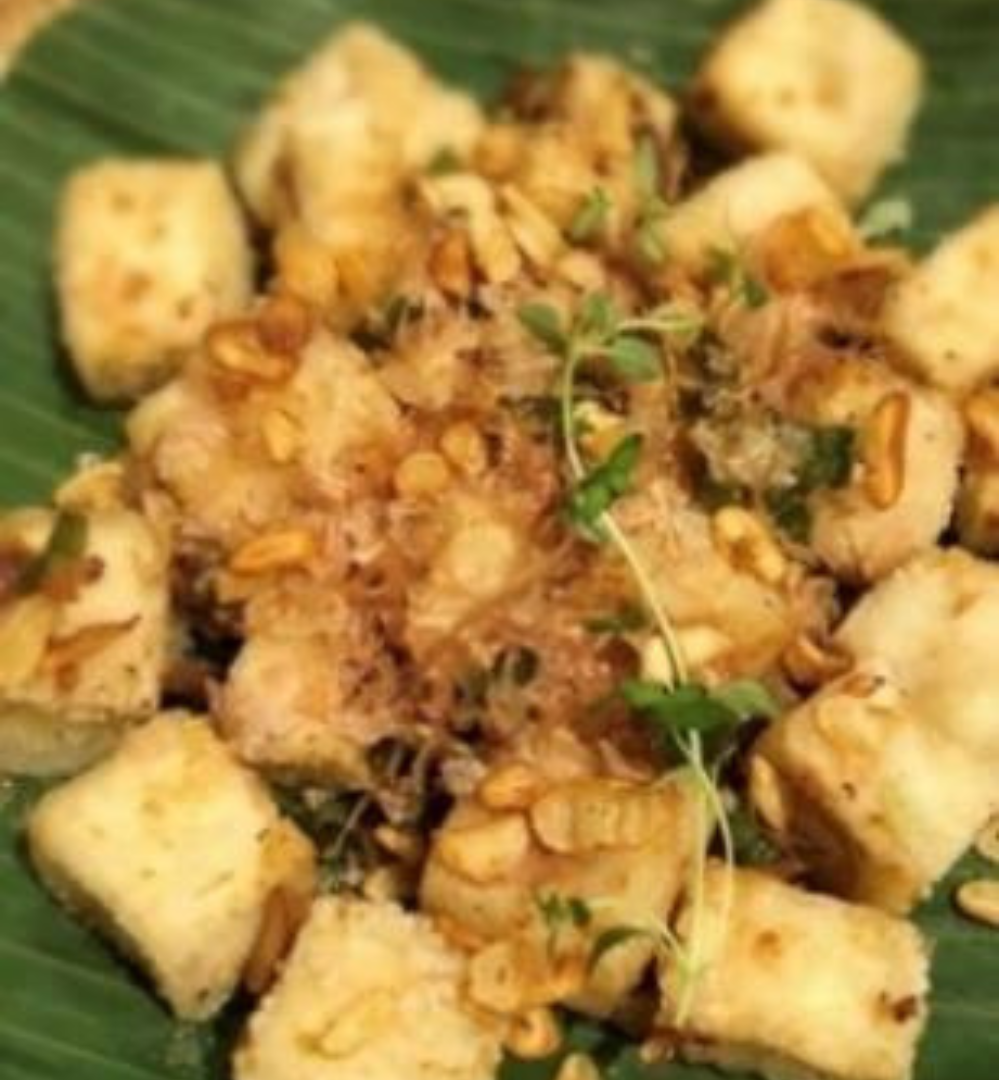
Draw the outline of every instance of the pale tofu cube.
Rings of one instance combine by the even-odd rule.
[[[283,82],[243,140],[236,158],[236,173],[244,196],[258,218],[271,226],[297,214],[318,232],[347,220],[358,205],[377,206],[393,188],[402,173],[425,167],[442,149],[465,155],[475,140],[483,123],[480,111],[470,96],[439,84],[413,54],[371,25],[354,24],[338,31]],[[322,221],[322,212],[332,213],[333,221]]]
[[[610,1016],[639,981],[652,956],[657,925],[672,908],[682,888],[698,841],[698,797],[691,784],[678,777],[668,783],[644,784],[579,773],[574,766],[562,772],[549,759],[530,763],[522,757],[497,765],[474,796],[459,803],[434,838],[421,884],[421,906],[458,940],[478,951],[472,973],[509,960],[517,975],[479,991],[481,1005],[508,1012],[553,1000],[566,1000],[578,1010],[597,1016]],[[552,950],[554,929],[539,916],[539,901],[547,896],[580,901],[591,906],[591,918],[581,934],[570,933]],[[586,961],[601,932],[619,925],[637,926],[649,932],[612,950],[589,970]],[[565,962],[574,958],[587,975],[579,984],[567,987],[553,978],[552,965],[556,957]],[[512,781],[511,769],[523,791],[513,798],[520,809],[504,808],[496,793]]]
[[[859,201],[873,188],[884,169],[903,155],[911,123],[920,103],[923,77],[921,60],[911,46],[876,13],[863,4],[840,0],[766,0],[734,24],[714,47],[698,73],[692,98],[694,111],[708,131],[736,150],[791,150],[808,159],[842,197],[851,202]]]
[[[994,205],[947,238],[890,293],[883,318],[885,332],[898,350],[900,361],[927,383],[961,395],[999,375],[999,319],[993,299],[999,289],[999,205]]]
[[[19,511],[0,520],[0,561],[10,572],[10,589],[0,596],[0,774],[56,775],[74,772],[108,751],[130,723],[149,715],[158,708],[169,633],[168,559],[165,547],[146,520],[133,511],[109,508],[82,514],[44,510]]]
[[[295,633],[287,628],[252,634],[243,646],[227,677],[219,708],[221,730],[242,760],[276,777],[294,781],[331,782],[352,787],[369,785],[372,779],[365,752],[397,729],[397,687],[389,674],[384,680],[370,658],[379,654],[381,645],[350,625],[350,615],[334,619],[329,613],[344,606],[331,597],[327,617],[315,623],[327,628]],[[368,651],[359,657],[356,643],[359,638]]]
[[[791,153],[772,153],[751,158],[718,174],[692,195],[674,206],[663,222],[661,232],[670,259],[691,270],[703,270],[716,250],[739,254],[779,219],[805,211],[819,215],[831,230],[846,237],[852,236],[852,228],[845,211],[834,192],[806,160]]]
[[[999,807],[995,762],[976,756],[970,747],[954,741],[928,721],[917,698],[904,692],[882,668],[863,667],[827,685],[813,698],[772,725],[754,749],[751,790],[758,811],[784,845],[805,861],[816,883],[838,895],[902,914],[921,900],[969,847],[977,832]]]
[[[701,912],[689,903],[680,917],[678,933],[683,944],[704,956],[705,972],[691,981],[689,1014],[681,1020],[677,1008],[683,980],[666,964],[659,1025],[678,1031],[681,1053],[685,1058],[774,1078],[807,1077],[811,1080],[909,1080],[926,1017],[929,982],[928,947],[913,924],[873,909],[813,894],[759,872],[726,868],[716,863],[708,866]]]
[[[426,919],[391,905],[331,897],[317,900],[278,982],[252,1017],[234,1058],[235,1080],[437,1080],[494,1080],[501,1052],[497,1035],[463,1005],[462,995],[465,967],[463,958],[440,938]]]
[[[753,795],[762,814],[803,855],[818,880],[838,894],[904,912],[925,896],[971,844],[976,833],[999,807],[999,678],[994,659],[995,630],[999,623],[999,568],[954,549],[930,553],[911,562],[868,592],[837,631],[836,644],[855,661],[856,667],[769,728],[755,749]]]
[[[813,524],[810,542],[813,549],[838,578],[857,583],[877,581],[909,559],[933,547],[950,521],[958,488],[964,434],[959,412],[944,394],[909,382],[884,366],[868,360],[845,360],[802,381],[804,393],[811,400],[808,416],[812,423],[847,426],[855,432],[855,462],[850,481],[842,487],[819,492],[812,498]]]
[[[162,996],[180,1018],[202,1020],[216,1012],[234,991],[261,931],[268,901],[278,889],[297,906],[307,904],[314,889],[314,855],[310,842],[281,816],[263,784],[237,763],[203,720],[165,713],[127,736],[112,757],[46,795],[30,814],[27,832],[31,858],[44,881],[62,903],[101,930],[147,971]]]
[[[104,160],[74,173],[62,194],[56,243],[57,288],[64,338],[78,376],[89,394],[98,401],[133,400],[172,375],[212,322],[241,308],[250,298],[252,286],[251,250],[241,213],[220,166],[207,160]]]

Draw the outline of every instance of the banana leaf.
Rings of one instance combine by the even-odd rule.
[[[0,92],[0,504],[9,506],[44,497],[79,453],[114,448],[121,417],[87,406],[69,378],[54,329],[49,250],[54,198],[66,171],[100,154],[222,153],[277,77],[338,22],[359,17],[376,21],[416,48],[437,71],[489,99],[517,66],[541,63],[573,47],[610,51],[677,87],[719,26],[739,5],[732,0],[368,0],[91,0],[39,37]],[[239,1006],[210,1028],[172,1022],[135,972],[59,911],[32,879],[21,850],[18,827],[33,790],[0,787],[0,1080],[222,1080],[227,1050],[239,1025]],[[913,38],[928,58],[931,89],[908,161],[885,178],[883,193],[908,197],[916,209],[915,244],[923,248],[999,192],[999,12],[994,0],[882,0],[879,6]],[[954,882],[985,869],[969,857],[918,916],[935,943],[932,1017],[917,1071],[918,1080],[997,1080],[999,1076],[999,936],[956,917],[950,902]],[[715,1073],[675,1064],[646,1067],[619,1037],[593,1024],[577,1024],[570,1040],[594,1052],[609,1080],[698,1079]],[[540,1080],[552,1073],[553,1063],[507,1063],[506,1080]]]

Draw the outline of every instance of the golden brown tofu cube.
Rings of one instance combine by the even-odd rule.
[[[826,1080],[907,1080],[911,1073],[917,1045],[927,1014],[926,997],[929,981],[927,946],[913,924],[872,909],[813,894],[756,871],[726,868],[718,863],[709,865],[701,910],[688,902],[679,919],[678,935],[685,948],[698,948],[705,964],[702,976],[692,978],[687,1016],[678,1017],[678,980],[672,965],[664,964],[660,1025],[678,1031],[681,1051],[686,1058],[778,1078],[797,1077]]]

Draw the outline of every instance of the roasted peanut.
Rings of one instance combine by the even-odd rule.
[[[541,210],[515,185],[509,184],[501,189],[500,196],[506,215],[507,224],[519,249],[533,265],[547,269],[553,264],[565,246],[561,233],[555,223]]]
[[[289,529],[270,533],[244,543],[233,555],[229,564],[230,571],[239,575],[251,576],[292,569],[305,565],[316,553],[316,541],[312,534],[303,529]]]
[[[287,412],[279,409],[273,409],[266,413],[261,422],[261,429],[265,445],[270,456],[276,464],[287,464],[293,460],[301,446],[302,434],[300,427]]]
[[[749,789],[752,802],[762,821],[776,833],[782,834],[787,831],[789,820],[789,810],[782,785],[775,769],[769,760],[755,753],[749,760]]]
[[[465,232],[455,229],[447,232],[431,249],[428,260],[428,271],[432,280],[446,295],[457,298],[465,298],[471,294],[474,278],[468,238]]]
[[[657,826],[658,819],[656,795],[648,790],[619,781],[586,780],[566,783],[547,793],[530,808],[529,816],[532,830],[541,844],[550,851],[560,854],[580,854],[610,848],[639,846],[646,841]]]
[[[777,585],[783,580],[787,569],[786,560],[779,546],[763,523],[752,513],[740,507],[729,506],[717,511],[712,520],[712,530],[716,547],[733,566],[747,571],[766,584]]]
[[[905,456],[911,404],[910,396],[897,391],[887,396],[879,403],[865,427],[862,439],[862,456],[865,468],[863,482],[865,492],[870,502],[879,509],[887,509],[893,506],[901,496],[905,481]]]
[[[981,879],[962,883],[956,894],[957,905],[961,912],[973,919],[993,927],[999,927],[999,879]]]
[[[479,824],[445,830],[437,839],[437,853],[442,862],[455,873],[471,881],[483,884],[500,879],[512,871],[528,853],[530,846],[530,837],[526,823],[520,814],[506,813]]]
[[[273,353],[295,355],[308,343],[313,327],[313,316],[308,306],[298,297],[288,294],[279,294],[266,298],[257,316],[257,328],[260,341],[265,349]]]
[[[527,1060],[534,1060],[546,1057],[556,1052],[562,1041],[561,1029],[553,1012],[548,1007],[536,1007],[512,1019],[504,1041],[505,1046],[514,1056]]]
[[[269,351],[260,340],[256,326],[251,320],[235,320],[218,324],[208,331],[205,342],[207,352],[212,361],[226,374],[254,382],[269,384],[282,382],[289,378],[294,369],[296,361],[286,354]]]
[[[467,421],[459,421],[449,426],[443,433],[440,440],[440,450],[451,464],[469,476],[477,476],[484,472],[488,464],[488,453],[485,441],[475,425]]]
[[[491,771],[484,779],[477,790],[478,800],[490,810],[526,810],[543,793],[545,786],[544,778],[534,769],[523,763],[513,762],[499,767]]]
[[[294,295],[322,309],[331,305],[338,297],[338,275],[335,261],[330,251],[319,241],[300,226],[291,226],[280,231],[275,244],[275,258],[279,285]]]
[[[821,643],[808,633],[803,632],[795,637],[782,656],[784,670],[795,685],[806,688],[814,688],[845,672],[850,667],[850,659],[845,653],[831,645]]]
[[[401,495],[408,498],[425,498],[440,494],[451,484],[451,473],[447,462],[443,456],[433,451],[416,451],[402,460],[396,469],[393,480],[396,491]]]
[[[302,920],[295,899],[289,895],[285,889],[279,887],[271,891],[266,900],[261,923],[253,949],[244,969],[243,982],[250,993],[258,995],[266,991],[274,981],[281,962],[287,954]]]

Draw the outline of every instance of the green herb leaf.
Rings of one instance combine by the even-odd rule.
[[[657,331],[682,345],[689,345],[694,343],[706,329],[706,320],[704,314],[693,308],[679,303],[668,303],[655,308],[647,318],[654,323]]]
[[[805,544],[810,540],[813,520],[812,513],[807,501],[807,493],[795,487],[769,490],[763,498],[769,514],[775,525],[790,539],[798,543]]]
[[[670,688],[651,680],[633,679],[624,681],[621,687],[622,696],[635,711],[659,725],[670,736],[695,732],[704,735],[735,727],[752,717],[771,717],[779,710],[777,704],[763,685],[753,680],[738,680],[710,689],[693,682]]]
[[[574,243],[583,243],[593,238],[603,231],[612,205],[610,198],[606,191],[598,185],[586,197],[570,223],[568,230],[569,239]]]
[[[636,228],[634,240],[635,252],[642,261],[653,267],[660,265],[665,261],[668,251],[660,229],[661,214],[648,214],[642,216]]]
[[[444,175],[461,171],[463,167],[463,162],[453,147],[449,146],[442,146],[433,155],[425,167],[426,174],[432,176]]]
[[[808,447],[799,471],[798,486],[807,492],[822,488],[840,488],[850,480],[854,460],[855,432],[849,426],[832,425],[810,429]]]
[[[705,734],[736,726],[740,718],[728,705],[714,698],[704,687],[697,684],[687,684],[671,689],[657,682],[637,680],[625,680],[621,688],[622,695],[632,709],[662,728],[662,733],[671,736],[695,732]]]
[[[622,945],[633,940],[650,936],[649,932],[639,927],[624,926],[610,927],[601,933],[594,943],[589,955],[587,968],[588,973],[592,973],[605,955]]]
[[[614,613],[594,617],[584,621],[584,626],[589,632],[597,634],[622,635],[629,632],[642,629],[648,625],[648,618],[643,610],[639,606],[631,605],[622,608]]]
[[[588,474],[576,487],[568,498],[567,511],[568,518],[586,538],[598,542],[603,540],[603,532],[600,526],[600,518],[616,501],[630,489],[641,452],[644,437],[634,432],[620,440],[605,460]]]
[[[635,335],[623,335],[614,339],[607,348],[607,356],[616,373],[625,381],[631,383],[653,382],[662,375],[662,364],[659,349],[649,341]]]
[[[867,208],[858,222],[857,229],[862,239],[868,242],[883,239],[895,234],[906,232],[911,229],[914,223],[914,211],[910,201],[903,197],[893,197],[876,201]]]
[[[750,679],[734,680],[712,689],[711,696],[723,704],[742,720],[753,718],[773,718],[779,713],[780,707],[767,687],[758,681]]]
[[[86,517],[78,513],[63,511],[57,515],[44,549],[24,567],[18,579],[15,591],[23,595],[35,592],[55,573],[80,559],[85,553],[89,529]]]
[[[735,808],[727,813],[736,864],[746,866],[768,866],[780,860],[782,853],[768,837],[749,807],[740,802]]]
[[[517,314],[521,325],[535,338],[549,350],[563,356],[568,348],[568,335],[557,310],[549,304],[539,303],[528,303],[519,308]]]
[[[573,328],[576,337],[601,343],[613,333],[620,317],[612,298],[606,292],[596,292],[587,295],[580,305]]]
[[[712,281],[729,289],[734,299],[750,308],[759,308],[768,302],[769,294],[763,283],[750,273],[743,260],[733,250],[715,247],[709,251],[708,276]]]

